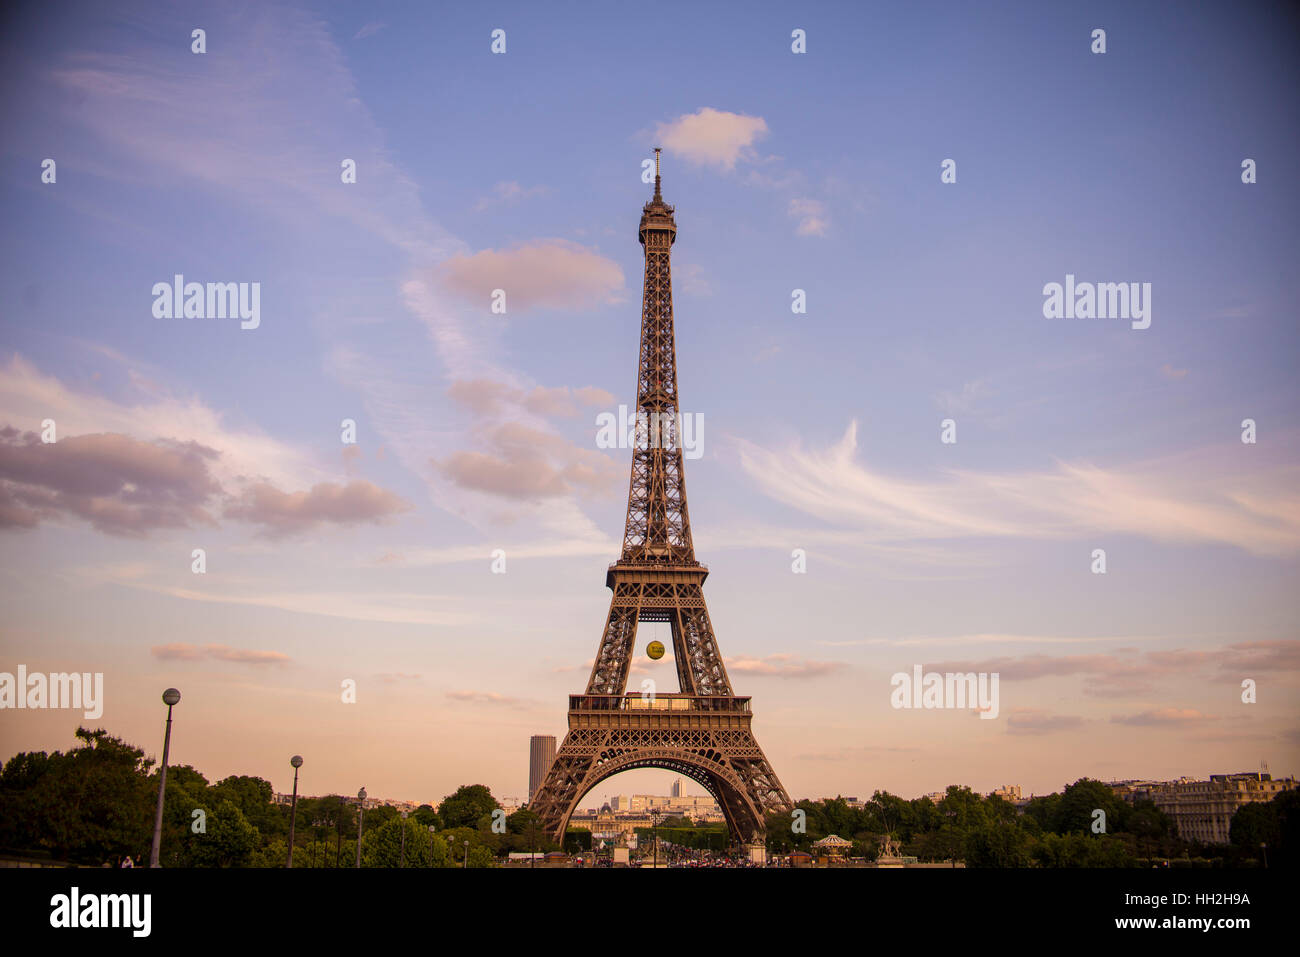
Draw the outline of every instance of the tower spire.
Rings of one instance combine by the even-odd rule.
[[[655,187],[654,200],[662,200],[661,191],[660,158],[661,148],[657,147],[654,149],[655,155]]]

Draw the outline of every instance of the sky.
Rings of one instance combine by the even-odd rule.
[[[288,790],[291,754],[304,755],[300,789],[434,802],[467,782],[526,797],[530,734],[564,734],[567,694],[583,691],[608,608],[603,569],[619,555],[631,453],[598,446],[597,417],[635,403],[644,162],[663,147],[663,196],[676,207],[674,295],[681,408],[704,421],[702,456],[685,464],[696,555],[711,568],[704,593],[735,692],[753,697],[755,734],[792,797],[926,793],[954,784],[1046,794],[1080,777],[1164,779],[1246,770],[1300,771],[1299,454],[1296,296],[1297,23],[1284,5],[1088,4],[746,4],[663,4],[342,3],[11,6],[3,13],[0,281],[0,672],[103,672],[104,714],[92,723],[73,710],[0,710],[0,756],[72,747],[78,723],[98,724],[155,754],[161,749],[164,687],[180,688],[170,759],[209,775],[257,774]],[[999,711],[893,708],[891,676],[917,667],[1000,675]],[[1045,287],[1068,279],[1149,288],[1149,328],[1121,318],[1047,318]],[[184,282],[259,284],[259,318],[159,318],[154,286]],[[583,805],[620,793],[666,793],[671,775],[646,770],[603,781]],[[676,691],[672,661],[639,654],[631,679]],[[637,645],[668,637],[665,625],[644,624]]]

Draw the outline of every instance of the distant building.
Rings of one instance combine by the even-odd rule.
[[[530,765],[528,798],[530,802],[536,792],[541,786],[554,760],[557,748],[555,735],[533,735],[530,740]]]
[[[1249,803],[1270,801],[1278,794],[1296,787],[1295,778],[1275,779],[1265,772],[1241,772],[1228,774],[1212,774],[1207,782],[1184,777],[1177,781],[1163,782],[1128,781],[1110,783],[1112,790],[1125,801],[1150,800],[1173,820],[1180,839],[1209,844],[1228,844],[1231,820],[1239,808]]]
[[[1022,795],[1022,788],[1018,785],[1004,785],[990,792],[989,797],[999,797],[1013,804],[1017,804],[1023,800]]]
[[[682,791],[683,785],[682,778],[678,777],[673,782],[671,786],[670,793],[671,797],[678,798],[682,796]]]
[[[823,797],[819,800],[823,803],[835,801],[842,801],[851,808],[860,809],[865,808],[865,803],[861,801],[855,796],[847,796],[837,795],[834,797]]]
[[[1153,789],[1171,787],[1176,784],[1194,783],[1195,778],[1185,777],[1174,781],[1163,781],[1143,779],[1130,779],[1106,782],[1114,794],[1130,805],[1139,800],[1150,800]]]
[[[411,813],[418,809],[421,803],[405,800],[380,798],[368,796],[364,802],[364,810],[368,811],[383,806],[392,807],[400,811]],[[292,792],[273,792],[272,803],[279,805],[292,805]],[[310,800],[322,800],[325,796],[298,794],[297,799],[299,803]],[[343,797],[346,803],[355,806],[361,803],[355,796]]]
[[[716,823],[724,820],[721,808],[713,797],[689,795],[670,796],[652,795],[617,795],[611,797],[598,812],[588,811],[584,813],[611,813],[620,817],[629,815],[648,820],[652,812],[661,819],[668,817],[689,817],[694,823]]]
[[[656,812],[663,816],[689,817],[693,820],[703,822],[722,820],[723,816],[719,806],[713,797],[685,795],[676,797],[655,795],[633,795],[626,810],[638,814]]]

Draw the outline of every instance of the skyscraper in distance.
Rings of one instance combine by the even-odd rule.
[[[552,735],[533,735],[530,740],[530,763],[528,797],[530,802],[537,789],[543,781],[555,757],[556,751],[556,737]]]

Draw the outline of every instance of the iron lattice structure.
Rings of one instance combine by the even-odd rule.
[[[580,799],[605,778],[635,768],[664,768],[697,781],[717,799],[734,839],[754,841],[762,838],[767,813],[790,810],[792,803],[751,732],[750,698],[734,696],[715,638],[701,588],[709,570],[696,560],[692,543],[683,469],[671,284],[670,250],[676,236],[674,209],[663,201],[657,149],[655,193],[643,209],[638,236],[646,251],[637,387],[637,432],[632,454],[627,516],[621,558],[609,566],[605,582],[614,595],[585,694],[569,696],[568,732],[531,804],[546,832],[559,842]],[[680,691],[674,694],[626,693],[639,622],[669,622]]]

